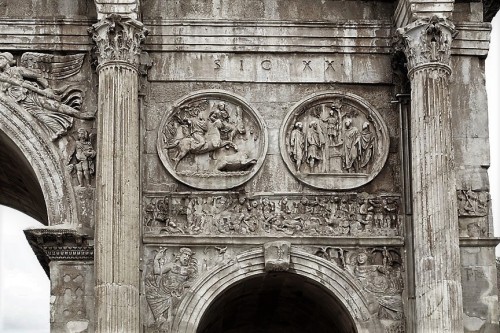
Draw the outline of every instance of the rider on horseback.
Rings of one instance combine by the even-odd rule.
[[[207,120],[203,118],[202,114],[200,113],[197,118],[187,118],[187,122],[190,128],[191,137],[195,140],[195,142],[191,149],[199,149],[203,147],[206,143],[205,134],[207,132],[208,128],[207,124]]]
[[[209,118],[212,122],[218,124],[219,133],[227,135],[227,139],[232,143],[236,130],[236,126],[230,122],[230,117],[229,113],[226,108],[226,104],[224,102],[220,102],[215,110],[210,113]]]

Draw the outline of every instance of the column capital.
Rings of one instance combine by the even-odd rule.
[[[102,19],[88,30],[96,44],[96,51],[99,67],[115,63],[120,63],[132,66],[137,69],[139,65],[139,57],[141,53],[141,46],[148,32],[141,22],[129,17],[115,14],[110,14]]]
[[[435,16],[431,18],[420,19],[409,24],[405,27],[397,30],[402,42],[402,50],[406,55],[409,74],[419,69],[424,69],[430,67],[434,68],[439,67],[446,69],[451,74],[450,64],[451,56],[451,43],[457,32],[452,22]]]

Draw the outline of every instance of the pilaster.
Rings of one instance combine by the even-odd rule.
[[[138,99],[138,69],[141,44],[145,37],[146,31],[141,23],[131,18],[118,15],[109,15],[93,26],[93,38],[97,46],[99,83],[98,110],[99,114],[98,131],[99,150],[96,185],[97,191],[95,243],[95,286],[96,308],[96,332],[140,332],[139,312],[139,258],[140,230],[139,226],[140,190],[139,108]]]
[[[447,20],[434,17],[430,19],[419,19],[399,31],[404,40],[404,51],[407,58],[408,73],[411,83],[411,143],[414,251],[415,279],[415,332],[463,332],[462,312],[463,313],[460,268],[459,234],[455,185],[455,174],[452,138],[451,110],[449,97],[450,59],[451,44],[455,31],[453,24]]]

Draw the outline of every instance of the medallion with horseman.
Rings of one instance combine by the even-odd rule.
[[[178,101],[164,117],[159,131],[157,146],[159,155],[166,169],[178,180],[192,187],[202,189],[209,189],[232,188],[240,185],[249,180],[258,170],[262,164],[267,148],[267,135],[264,123],[260,117],[242,98],[220,91],[205,91],[192,94]]]

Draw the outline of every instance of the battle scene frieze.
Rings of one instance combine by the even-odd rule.
[[[244,236],[332,236],[355,237],[386,237],[403,235],[400,207],[401,201],[399,196],[394,194],[380,195],[373,195],[365,193],[315,194],[292,193],[284,194],[259,194],[247,195],[235,192],[194,192],[180,193],[145,195],[143,220],[144,235],[180,235],[225,236],[239,235]]]
[[[361,98],[353,94],[327,93],[314,94],[298,103],[287,115],[280,132],[280,148],[282,156],[290,172],[303,183],[318,188],[334,190],[356,188],[369,182],[380,172],[386,161],[390,144],[386,125],[377,111]]]
[[[181,182],[198,189],[229,189],[240,185],[249,180],[259,169],[263,163],[267,149],[267,132],[265,124],[259,115],[245,102],[240,98],[222,91],[211,90],[194,93],[177,102],[171,110],[165,114],[159,130],[157,145],[158,153],[163,164],[170,174]]]

